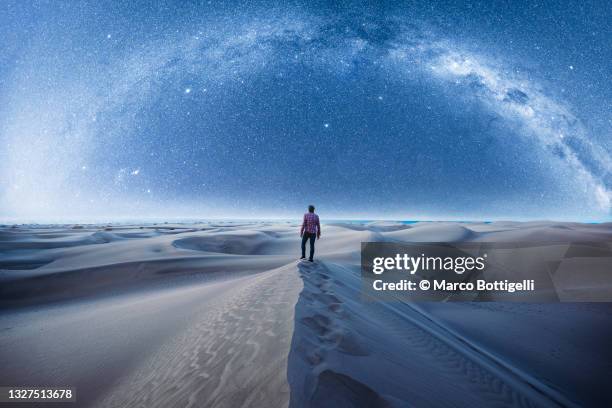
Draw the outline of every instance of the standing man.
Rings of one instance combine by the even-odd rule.
[[[321,234],[321,230],[320,223],[318,215],[314,213],[315,208],[313,205],[309,205],[308,209],[308,213],[304,214],[303,223],[301,227],[300,235],[302,238],[301,248],[302,250],[302,255],[300,259],[305,259],[306,241],[309,240],[310,242],[310,256],[308,260],[313,263],[314,248],[315,244],[315,236],[318,240]]]

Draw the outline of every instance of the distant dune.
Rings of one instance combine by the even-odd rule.
[[[583,241],[599,243],[590,250],[603,266],[611,263],[612,225],[544,222],[430,223],[405,224],[390,222],[323,225],[323,236],[317,243],[316,263],[299,262],[298,226],[291,223],[245,223],[220,222],[195,224],[23,226],[0,228],[0,385],[76,386],[78,406],[107,407],[339,407],[612,406],[609,381],[612,376],[612,303],[551,303],[545,304],[490,302],[437,303],[363,302],[360,297],[360,243],[364,241],[414,242],[425,241],[528,242],[551,243],[538,248],[558,257],[556,242]],[[580,259],[570,257],[559,261],[555,283],[575,288]]]

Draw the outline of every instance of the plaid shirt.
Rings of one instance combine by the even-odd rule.
[[[304,214],[303,223],[301,227],[301,235],[305,232],[320,235],[321,229],[318,214],[307,212],[309,213]]]

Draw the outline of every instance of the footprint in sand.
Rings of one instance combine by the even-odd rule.
[[[315,332],[319,336],[324,336],[329,333],[331,321],[327,316],[319,315],[321,314],[317,314],[310,317],[301,318],[301,322]]]
[[[302,318],[301,322],[319,339],[321,346],[325,345],[325,349],[330,350],[334,349],[342,353],[357,356],[364,356],[369,354],[366,348],[360,345],[355,335],[346,326],[343,321],[346,317],[343,308],[343,301],[336,296],[331,289],[332,281],[324,265],[307,264],[299,267],[306,287],[312,289],[301,294],[319,313]],[[311,365],[318,365],[324,361],[324,356],[321,352],[321,347],[306,356],[308,361]],[[312,273],[315,269],[317,273]]]
[[[312,406],[324,408],[327,407],[334,408],[340,406],[379,408],[383,408],[390,407],[390,404],[386,401],[376,392],[364,384],[351,377],[333,371],[328,369],[320,373],[317,378],[317,384],[311,399]]]

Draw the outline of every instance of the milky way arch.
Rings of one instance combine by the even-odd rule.
[[[588,129],[568,104],[538,81],[536,73],[515,69],[510,60],[467,48],[428,25],[397,17],[314,16],[302,13],[275,12],[265,17],[235,16],[189,24],[189,28],[168,29],[138,42],[109,30],[68,53],[41,41],[34,43],[9,76],[2,119],[1,207],[8,217],[39,218],[90,216],[263,216],[292,214],[303,202],[317,201],[333,215],[448,218],[549,217],[604,218],[610,214],[610,153],[591,138]],[[494,158],[504,156],[506,149],[518,151],[514,165]]]

